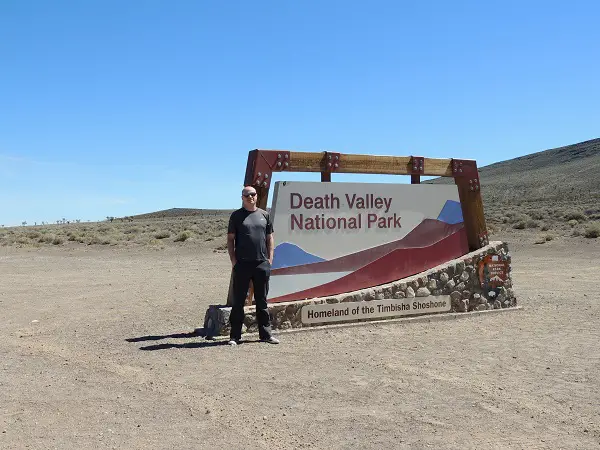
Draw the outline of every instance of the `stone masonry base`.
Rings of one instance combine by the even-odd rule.
[[[451,313],[455,313],[517,307],[517,301],[513,290],[510,267],[511,257],[507,245],[502,242],[491,242],[490,244],[476,251],[416,275],[376,287],[325,297],[290,302],[270,303],[269,310],[273,329],[304,328],[314,326],[302,323],[301,311],[304,306],[327,303],[366,302],[374,300],[395,299],[449,295],[451,299]],[[486,255],[496,255],[508,264],[507,278],[501,286],[488,290],[481,286],[478,270],[479,263]],[[229,319],[231,308],[223,305],[210,305],[205,315],[203,332],[206,337],[228,335],[230,330]],[[243,333],[257,332],[255,306],[248,306],[244,308],[245,313]],[[372,320],[370,319],[353,319],[354,322]]]

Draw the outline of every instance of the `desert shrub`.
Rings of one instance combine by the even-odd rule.
[[[112,227],[107,225],[100,225],[97,229],[98,232],[105,233],[112,230]]]
[[[580,230],[576,228],[574,230],[573,228],[571,235],[576,237],[581,235],[582,234]]]
[[[526,227],[529,228],[536,228],[538,227],[538,223],[535,220],[531,219],[527,221],[526,222]]]
[[[526,227],[526,223],[523,221],[522,221],[515,223],[513,226],[514,229],[525,229]]]
[[[214,240],[214,238],[210,236],[206,238],[205,241],[210,241]]]
[[[163,230],[164,231],[160,231],[153,236],[157,239],[163,239],[168,238],[172,235],[171,234],[169,231]]]
[[[564,215],[565,220],[569,222],[572,220],[575,220],[579,222],[584,221],[585,221],[586,217],[583,213],[579,212],[569,212]]]
[[[41,243],[45,243],[50,244],[54,241],[55,237],[55,235],[51,234],[47,234],[43,236],[39,239],[40,244]]]
[[[585,228],[584,235],[587,238],[596,238],[600,237],[600,224],[592,224]]]
[[[87,238],[85,242],[89,245],[99,244],[103,241],[102,240],[98,235],[94,234],[87,236]]]
[[[133,228],[128,228],[123,231],[124,234],[136,234],[140,232],[142,230],[138,227],[131,227]]]
[[[543,244],[550,241],[554,239],[554,235],[550,234],[546,234],[538,237],[534,242],[534,244]]]
[[[52,241],[52,244],[55,245],[60,245],[64,243],[64,238],[60,236],[56,236]]]
[[[540,227],[540,228],[541,231],[545,231],[549,230],[549,225],[545,224],[547,223],[542,223]]]
[[[181,232],[180,232],[176,238],[175,237],[174,242],[183,242],[190,238],[191,236],[191,232],[186,230]]]
[[[531,218],[535,220],[541,220],[544,218],[544,214],[542,212],[538,211],[531,211],[528,213]]]
[[[568,221],[568,224],[572,227],[573,227],[579,224],[579,223],[576,219],[572,219]]]
[[[26,233],[27,238],[32,239],[38,239],[41,237],[41,233],[37,231],[31,231]]]
[[[25,236],[20,236],[16,239],[16,243],[20,244],[25,245],[30,243],[30,240]]]

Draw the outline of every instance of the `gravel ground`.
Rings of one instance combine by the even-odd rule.
[[[124,249],[86,248],[0,249],[0,448],[228,448],[448,448],[452,449],[513,448],[600,448],[600,240],[560,239],[539,246],[511,235],[501,237],[512,247],[514,287],[522,310],[495,314],[473,315],[453,321],[378,323],[346,328],[280,334],[281,346],[249,342],[234,348],[192,335],[195,328],[201,326],[207,305],[224,302],[230,269],[227,256],[207,248]]]

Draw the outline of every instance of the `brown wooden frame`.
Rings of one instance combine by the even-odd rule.
[[[419,184],[421,176],[453,177],[458,188],[464,223],[470,251],[477,250],[489,243],[484,214],[477,165],[474,160],[428,158],[417,156],[385,156],[346,154],[331,152],[295,152],[284,150],[256,150],[249,151],[244,182],[245,186],[252,186],[257,190],[259,208],[266,209],[273,172],[321,172],[321,182],[331,182],[332,173],[382,174],[401,175],[411,175],[411,184]],[[230,282],[230,287],[227,305],[231,304],[232,287]],[[252,291],[245,302],[251,305]]]

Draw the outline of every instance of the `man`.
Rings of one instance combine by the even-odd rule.
[[[243,308],[251,279],[253,284],[260,341],[276,344],[280,342],[271,335],[270,319],[267,306],[267,298],[270,274],[274,251],[273,229],[269,214],[265,211],[257,207],[257,191],[251,186],[245,186],[242,192],[243,207],[233,212],[230,217],[227,236],[228,250],[233,269],[233,303],[230,319],[231,328],[229,345],[236,346],[241,339],[241,332],[244,316]]]

